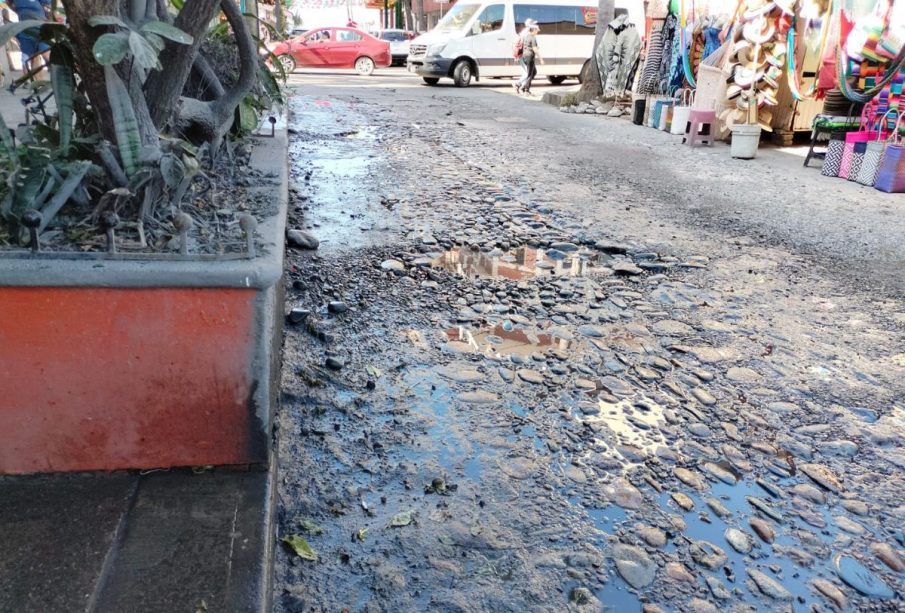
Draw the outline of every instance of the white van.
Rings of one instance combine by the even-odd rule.
[[[503,0],[479,2],[472,0],[459,0],[433,30],[412,40],[407,63],[408,71],[419,74],[428,85],[436,85],[440,78],[450,77],[458,87],[467,87],[473,79],[520,76],[519,61],[512,56],[513,45],[526,20],[530,18],[537,20],[540,26],[538,45],[544,64],[537,64],[538,74],[556,85],[569,77],[578,77],[592,54],[598,9],[596,0]],[[644,21],[643,0],[616,0],[616,15],[627,12],[629,21],[643,31]]]

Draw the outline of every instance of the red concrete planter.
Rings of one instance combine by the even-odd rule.
[[[281,276],[287,193],[285,132],[257,146],[252,164],[279,173],[279,214],[259,224],[258,233],[266,245],[266,254],[250,259],[204,261],[200,259],[141,260],[110,257],[73,258],[57,254],[0,258],[0,460],[1,474],[209,465],[265,464],[269,458],[282,320]]]

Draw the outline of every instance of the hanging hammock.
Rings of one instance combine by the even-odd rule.
[[[796,101],[813,100],[815,96],[820,75],[815,75],[813,84],[806,93],[801,93],[801,82],[796,63],[797,50],[796,45],[796,18],[790,28],[787,37],[787,81],[793,97]],[[831,9],[828,8],[827,13],[821,17],[822,23],[821,39],[818,56],[822,57],[826,46],[831,25]],[[807,24],[810,25],[810,19]]]
[[[835,49],[838,86],[847,99],[857,103],[867,103],[883,90],[888,83],[892,81],[905,65],[905,45],[887,68],[886,73],[869,88],[861,92],[857,91],[848,81],[852,75],[846,75],[847,67],[850,61],[843,47],[841,35]],[[833,0],[833,15],[840,15],[841,9],[840,0]]]
[[[686,19],[685,0],[680,0],[680,14],[679,37],[682,56],[682,64],[685,77],[691,87],[696,89],[696,83],[691,66],[689,54],[690,53],[688,41],[686,39]],[[691,1],[693,18],[695,9],[694,0]]]

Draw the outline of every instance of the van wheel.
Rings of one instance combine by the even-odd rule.
[[[470,84],[472,77],[472,69],[470,63],[466,60],[460,60],[455,66],[453,70],[453,81],[457,87],[466,87]]]
[[[547,78],[550,83],[554,85],[559,85],[563,83],[566,79],[566,77],[564,76],[548,76]]]
[[[439,78],[431,77],[422,77],[423,80],[427,85],[432,86],[437,85],[439,81]]]

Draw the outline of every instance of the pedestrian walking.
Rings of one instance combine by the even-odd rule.
[[[40,34],[35,28],[23,31],[16,35],[20,48],[24,68],[26,73],[38,67],[35,60],[43,56],[51,48],[45,43],[41,42],[39,38]],[[12,7],[20,22],[28,20],[49,21],[51,0],[14,0]],[[47,63],[47,58],[43,57],[44,61],[42,65]]]
[[[537,36],[540,31],[539,23],[533,19],[527,19],[516,45],[521,47],[521,53],[519,58],[522,74],[520,78],[514,85],[517,93],[523,93],[531,95],[531,82],[537,73],[536,62],[544,63],[539,52],[537,41]]]

